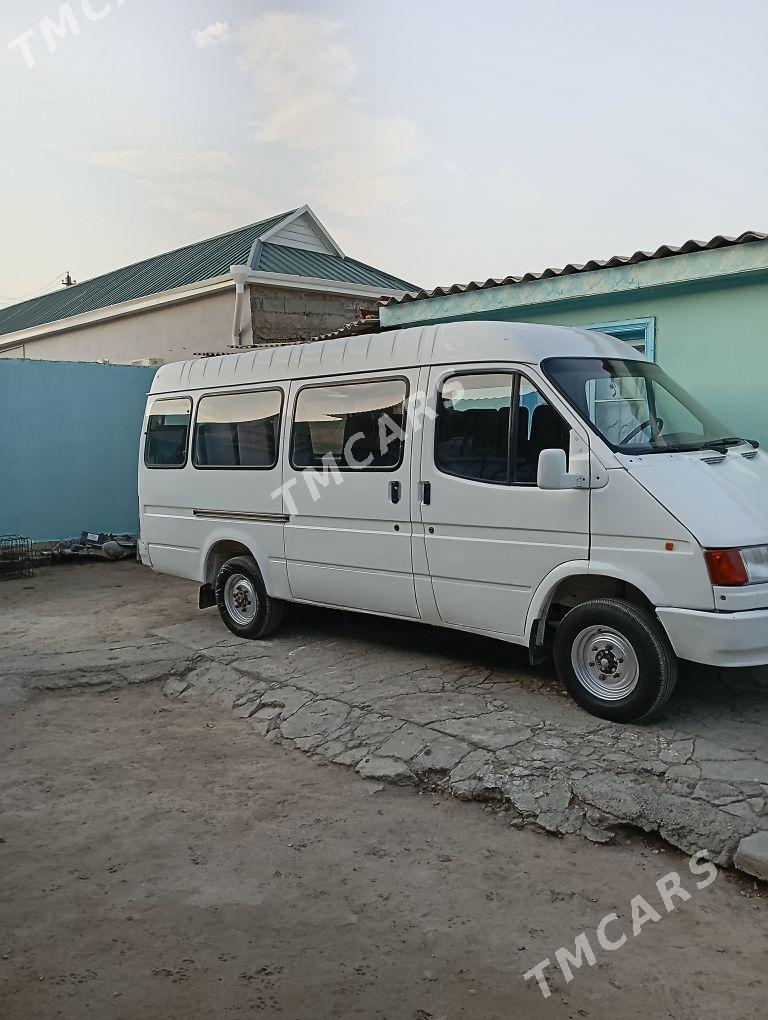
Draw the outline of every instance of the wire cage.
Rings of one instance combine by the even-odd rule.
[[[32,575],[32,545],[31,540],[20,535],[0,535],[0,581],[16,578],[28,577]]]

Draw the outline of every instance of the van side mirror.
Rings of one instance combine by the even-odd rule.
[[[546,449],[540,452],[537,474],[537,485],[539,489],[550,490],[584,488],[588,487],[588,480],[584,475],[570,474],[567,469],[566,453],[561,449]]]

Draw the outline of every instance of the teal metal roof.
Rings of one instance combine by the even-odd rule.
[[[227,274],[231,266],[248,264],[255,242],[296,210],[290,210],[259,222],[123,267],[71,286],[0,309],[0,336],[21,330],[54,322]],[[259,271],[301,276],[320,277],[339,282],[351,282],[384,289],[416,290],[415,286],[353,259],[327,255],[267,243],[256,247],[255,256],[261,253],[256,267]]]
[[[416,288],[413,284],[379,270],[349,257],[340,258],[334,255],[283,246],[267,242],[258,246],[254,254],[254,264],[250,267],[256,271],[318,278],[382,288],[388,290],[398,290],[411,291]]]

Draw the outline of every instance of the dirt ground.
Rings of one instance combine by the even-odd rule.
[[[42,652],[75,650],[100,644],[135,640],[145,637],[152,629],[199,617],[197,584],[174,577],[157,575],[132,559],[113,563],[91,560],[37,568],[32,578],[0,584],[0,648],[34,648]]]
[[[411,1020],[522,1018],[755,1018],[765,1016],[764,951],[768,911],[756,885],[726,872],[699,891],[683,856],[631,835],[608,847],[511,829],[505,815],[442,797],[362,781],[351,772],[275,746],[214,705],[169,702],[149,686],[110,694],[48,695],[0,713],[0,1015],[6,1020],[93,1017],[160,1020],[258,1015],[293,1020],[336,1018]],[[144,635],[155,627],[196,615],[193,585],[155,576],[129,563],[53,569],[0,587],[0,642],[5,647],[73,648]],[[576,970],[569,985],[553,966],[546,971],[554,994],[547,1000],[522,974],[584,931],[595,949],[596,965]],[[691,898],[667,915],[654,882],[674,869]],[[662,916],[632,937],[629,901],[639,894]],[[600,949],[594,934],[601,919],[612,910],[619,915],[608,930],[612,939],[627,931],[628,942],[614,953]]]

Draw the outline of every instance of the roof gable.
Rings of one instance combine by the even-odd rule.
[[[262,241],[294,248],[344,257],[344,253],[322,224],[309,206],[305,205],[291,213],[280,223],[261,235]]]

